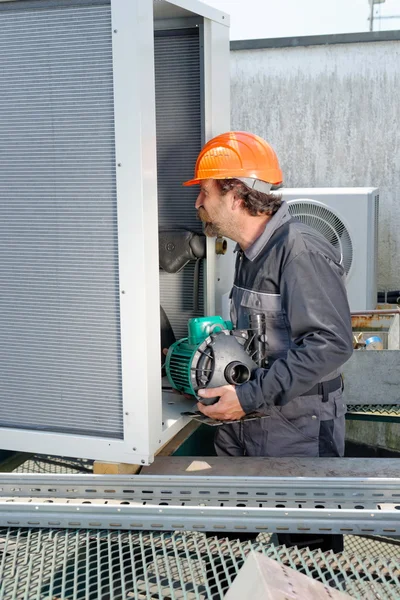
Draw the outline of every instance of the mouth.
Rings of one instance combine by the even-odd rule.
[[[203,207],[200,207],[197,212],[197,218],[204,223],[210,223],[212,222],[209,217],[206,211]]]
[[[219,234],[219,227],[215,224],[213,222],[204,208],[200,207],[197,211],[197,218],[204,223],[204,232],[207,237],[217,237]]]

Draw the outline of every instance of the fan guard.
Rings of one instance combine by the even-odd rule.
[[[293,200],[288,202],[289,211],[291,215],[300,221],[321,233],[334,248],[340,253],[341,261],[347,275],[350,271],[353,259],[353,247],[350,235],[346,227],[342,221],[332,210],[321,203],[311,200],[303,200]]]

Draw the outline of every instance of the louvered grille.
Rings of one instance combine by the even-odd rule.
[[[291,215],[307,225],[320,232],[338,251],[341,257],[341,261],[348,275],[352,264],[353,256],[353,250],[352,243],[349,232],[339,217],[330,209],[318,203],[310,201],[292,201],[288,203]]]
[[[203,230],[201,224],[196,218],[194,204],[198,192],[196,188],[182,188],[182,182],[193,177],[194,167],[201,145],[201,107],[199,30],[158,31],[155,38],[155,72],[156,94],[157,144],[159,219],[160,227],[185,228],[197,231]],[[204,301],[203,269],[200,270],[199,309],[194,311],[194,263],[189,263],[181,273],[170,274],[160,271],[161,303],[167,314],[177,338],[187,336],[187,320],[195,316],[204,314]]]
[[[9,2],[0,9],[0,282],[0,425],[123,438],[120,353],[117,232],[111,29],[110,7],[103,2],[77,5],[58,1],[42,3]]]

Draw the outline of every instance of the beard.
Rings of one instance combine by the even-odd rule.
[[[204,208],[200,207],[197,212],[198,219],[202,221],[204,225],[204,232],[206,236],[211,237],[218,237],[221,233],[218,225],[211,221],[209,216]]]

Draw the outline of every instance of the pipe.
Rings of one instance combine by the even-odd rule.
[[[374,0],[369,0],[370,4],[370,15],[369,19],[370,23],[369,24],[369,29],[371,33],[373,30],[374,11]]]
[[[388,314],[386,315],[393,314],[399,314],[400,312],[400,308],[398,309],[379,309],[371,310],[359,311],[351,312],[351,316],[369,315],[380,314]]]

